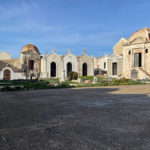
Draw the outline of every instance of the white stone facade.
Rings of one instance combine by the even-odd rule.
[[[3,80],[4,78],[4,72],[5,70],[9,70],[10,72],[10,80],[16,80],[21,79],[25,79],[24,73],[16,72],[14,72],[10,67],[7,67],[3,68],[0,72],[0,79]]]
[[[106,72],[105,74],[108,76],[114,77],[118,77],[122,76],[123,70],[122,65],[123,67],[123,58],[122,56],[117,54],[112,54],[114,55],[106,55],[98,58],[98,68],[99,68],[101,72]]]
[[[69,71],[76,72],[77,72],[79,76],[82,76],[83,74],[83,69],[87,69],[85,71],[87,76],[93,76],[94,74],[94,59],[93,57],[89,57],[85,52],[84,55],[80,56],[77,56],[71,53],[71,52],[70,48],[67,53],[64,55],[59,55],[55,53],[55,50],[52,50],[52,52],[53,53],[44,55],[42,59],[41,60],[41,78],[52,78],[50,77],[60,78],[62,81],[66,79],[68,75]],[[52,68],[51,64],[51,63],[55,63],[55,68]],[[54,70],[55,76],[51,76],[52,72],[52,69]],[[86,68],[83,68],[83,64],[87,66]],[[68,68],[69,67],[71,68]],[[68,70],[69,69],[71,70]]]

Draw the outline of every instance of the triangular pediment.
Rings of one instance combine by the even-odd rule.
[[[131,43],[128,44],[137,44],[146,42],[146,39],[142,37],[138,37],[136,38],[129,42]]]
[[[114,54],[110,56],[109,59],[115,59],[113,58],[119,59],[123,58],[121,57],[123,56],[116,54]]]
[[[123,38],[122,38],[114,45],[113,49],[118,48],[116,47],[122,46],[127,43],[127,39]]]

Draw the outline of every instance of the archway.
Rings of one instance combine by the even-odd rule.
[[[34,70],[34,60],[29,60],[29,70]]]
[[[67,77],[69,73],[72,72],[72,63],[69,62],[67,65]]]
[[[56,77],[56,64],[57,63],[53,62],[51,64],[51,77]]]
[[[11,74],[10,70],[6,69],[5,71],[4,69],[4,77],[3,75],[4,79],[5,80],[10,80],[11,78]]]
[[[87,76],[87,64],[85,62],[82,67],[82,74],[83,76]]]

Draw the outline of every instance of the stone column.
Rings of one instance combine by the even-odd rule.
[[[94,57],[93,56],[91,57],[92,63],[92,75],[94,75]]]
[[[64,64],[63,57],[61,60],[61,72],[62,70],[61,75],[61,81],[65,81],[65,75]]]

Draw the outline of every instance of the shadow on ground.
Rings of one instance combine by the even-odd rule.
[[[150,99],[147,94],[135,94],[124,94],[113,94],[113,92],[118,91],[118,88],[93,88],[89,89],[68,89],[46,90],[23,92],[0,92],[0,149],[3,150],[150,150]]]

